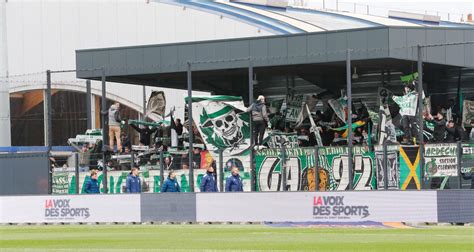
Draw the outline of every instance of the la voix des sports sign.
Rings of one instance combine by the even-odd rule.
[[[1,213],[0,223],[28,223],[89,222],[138,222],[141,220],[140,211],[140,195],[70,195],[56,196],[52,195],[50,196],[38,196],[32,197],[26,196],[4,197],[0,197]]]
[[[288,221],[299,222],[358,222],[365,221],[388,222],[437,222],[437,197],[436,191],[421,192],[417,191],[373,191],[341,192],[333,191],[331,192],[276,192],[246,193],[234,194],[230,197],[225,194],[196,194],[196,217],[198,222],[217,221],[221,222],[230,221],[240,222],[251,221],[259,221],[284,222]]]

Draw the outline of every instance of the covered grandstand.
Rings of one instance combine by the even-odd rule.
[[[408,41],[416,41],[411,32],[423,28],[452,28],[453,36],[434,35],[437,41],[458,41],[463,31],[471,29],[473,24],[439,20],[435,22],[417,18],[383,17],[355,11],[302,7],[283,1],[252,1],[195,1],[173,0],[137,1],[123,3],[103,2],[48,2],[28,3],[21,1],[10,1],[5,4],[9,61],[7,66],[9,79],[2,79],[2,83],[9,83],[12,103],[12,124],[15,129],[27,129],[25,122],[37,122],[36,128],[42,128],[41,118],[45,116],[43,112],[42,91],[46,86],[45,69],[58,70],[75,68],[74,50],[91,48],[162,44],[235,38],[312,33],[325,33],[341,36],[338,31],[360,29],[380,34],[389,32],[386,28],[411,28],[401,38],[408,37]],[[64,132],[64,136],[54,136],[55,144],[64,143],[66,135],[74,135],[88,128],[100,125],[96,99],[101,91],[100,85],[92,81],[92,110],[80,115],[82,121],[72,121],[59,118],[54,124]],[[138,118],[144,107],[144,91],[133,87],[109,83],[108,97],[118,100],[134,111],[134,118]],[[62,92],[80,92],[65,95],[78,98],[78,103],[84,103],[86,94],[85,82],[72,73],[53,76],[53,89]],[[286,77],[272,74],[270,70],[259,69],[255,76],[262,83],[261,88],[268,84],[279,89],[264,91],[271,96],[281,94],[286,84]],[[375,68],[355,65],[360,76],[358,84],[370,90],[371,83],[381,78],[380,66]],[[300,88],[315,86],[314,82],[321,82],[316,73],[292,74],[290,79]],[[413,69],[407,64],[400,64],[396,67],[389,65],[384,67],[384,78],[397,79],[399,75]],[[26,141],[18,132],[13,132],[13,145],[41,145],[45,136],[39,136]],[[459,73],[455,70],[446,73],[445,77],[437,79],[441,82],[454,82]],[[130,50],[126,55],[118,55],[122,60],[125,56],[131,61],[142,52]],[[337,67],[327,72],[325,68],[314,69],[332,76],[339,76],[340,72]],[[182,88],[182,83],[175,86],[168,83],[142,83],[152,86],[168,85],[172,88]],[[190,57],[182,55],[176,60],[201,60],[200,54]],[[177,108],[178,114],[181,118],[185,109],[179,104],[168,104]],[[168,90],[167,95],[183,97],[184,93]],[[171,55],[167,64],[175,64],[175,55]],[[27,17],[34,17],[42,22],[28,22]],[[205,53],[217,53],[219,48],[212,48]],[[85,125],[86,118],[90,113],[91,125]],[[204,57],[203,61],[216,58],[211,54]],[[469,70],[463,70],[462,78],[469,76]],[[319,53],[320,47],[307,53]],[[251,52],[238,55],[244,57],[251,56]],[[321,83],[319,91],[328,89]],[[207,82],[221,81],[212,77]],[[370,49],[372,40],[365,40]],[[145,94],[150,94],[153,89],[147,88]],[[263,54],[264,46],[256,49]],[[197,89],[210,90],[206,86],[201,89],[197,83]],[[299,44],[303,40],[292,37]],[[335,38],[343,44],[344,38]],[[295,61],[292,65],[296,66],[302,62]],[[428,32],[427,37],[438,32]],[[72,114],[73,110],[61,112]],[[145,81],[156,82],[156,78]],[[39,35],[38,31],[48,31]],[[404,49],[401,54],[409,53]],[[169,55],[162,55],[166,60]]]

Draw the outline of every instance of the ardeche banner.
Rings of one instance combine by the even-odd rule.
[[[457,144],[429,144],[425,145],[425,174],[430,177],[458,176],[458,163],[459,161],[457,157]]]

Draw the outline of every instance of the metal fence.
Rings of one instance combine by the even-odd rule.
[[[140,168],[141,187],[142,193],[160,193],[163,182],[173,169],[182,192],[201,192],[200,186],[203,177],[211,166],[217,185],[218,191],[224,192],[227,178],[232,175],[231,168],[238,168],[244,191],[333,191],[398,190],[451,189],[467,189],[471,187],[474,164],[474,142],[457,143],[426,144],[423,149],[418,146],[385,144],[372,150],[361,145],[352,147],[351,163],[349,159],[349,147],[343,146],[292,148],[268,148],[257,150],[252,150],[240,155],[229,155],[222,151],[212,152],[195,148],[192,153],[193,161],[190,167],[187,151],[168,151],[134,152],[129,155],[122,155],[110,160],[105,173],[99,164],[99,181],[101,193],[117,194],[125,192],[126,179],[130,172],[129,167],[136,166]],[[95,166],[80,166],[78,160],[79,154],[74,152],[75,168],[67,167],[53,169],[53,193],[74,194],[83,192],[82,187],[89,177],[89,169],[95,169]],[[420,151],[424,151],[423,160]],[[129,163],[123,164],[127,158]],[[353,164],[351,170],[349,163]]]

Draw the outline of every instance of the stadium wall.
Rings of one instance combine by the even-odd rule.
[[[94,195],[20,196],[0,197],[0,223],[67,223],[142,222],[329,222],[347,223],[353,222],[443,222],[470,223],[474,222],[474,197],[471,190],[451,190],[449,191],[381,191],[359,192],[282,192],[238,193],[206,193],[148,194]]]
[[[35,194],[40,195],[48,194],[48,190],[50,183],[49,158],[48,153],[44,149],[43,152],[0,154],[0,166],[1,170],[0,183],[0,195],[16,195]]]

